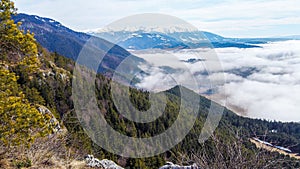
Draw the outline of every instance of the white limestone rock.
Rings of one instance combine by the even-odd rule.
[[[87,155],[86,157],[85,155],[85,160],[87,164],[87,166],[91,167],[95,167],[107,169],[125,169],[119,166],[114,162],[110,160],[106,159],[100,160],[96,158],[92,155]]]
[[[200,167],[199,167],[195,164],[187,166],[182,166],[175,164],[174,164],[171,162],[166,162],[166,164],[158,169],[200,169]]]

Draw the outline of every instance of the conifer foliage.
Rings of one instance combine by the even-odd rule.
[[[0,131],[0,138],[2,143],[7,146],[12,146],[22,144],[27,144],[34,140],[36,137],[41,136],[47,133],[49,129],[47,126],[47,121],[51,118],[41,114],[35,107],[30,104],[23,94],[19,89],[17,82],[17,78],[14,73],[10,72],[4,68],[0,68],[0,87],[1,91],[0,96],[0,122],[1,126]]]
[[[19,29],[21,23],[15,24],[11,18],[16,12],[16,8],[14,7],[14,3],[9,0],[1,0],[0,3],[0,90],[0,145],[9,148],[9,147],[23,144],[28,145],[36,138],[44,135],[50,132],[50,125],[49,121],[51,117],[48,115],[44,115],[37,110],[34,104],[30,103],[21,89],[21,87],[18,83],[19,76],[27,77],[31,74],[37,72],[40,63],[37,54],[37,45],[31,33],[26,31],[26,33]]]
[[[11,17],[16,14],[16,8],[14,7],[14,3],[9,0],[1,0],[0,3],[0,42],[1,58],[6,60],[13,61],[19,61],[20,59],[24,59],[25,55],[27,57],[31,57],[36,56],[37,52],[37,48],[33,35],[29,31],[25,32],[19,29],[20,23],[15,24]]]

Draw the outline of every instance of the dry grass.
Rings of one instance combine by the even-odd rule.
[[[14,167],[11,166],[11,162],[7,159],[1,159],[0,162],[0,168],[10,169]]]
[[[281,154],[285,155],[298,159],[300,159],[300,156],[296,156],[298,155],[295,153],[289,153],[274,147],[266,145],[257,141],[253,139],[250,139],[251,142],[255,144],[257,148],[261,148],[272,152],[277,152]]]
[[[27,159],[30,161],[30,167],[27,168],[36,169],[76,169],[87,168],[83,156],[88,153],[86,151],[74,149],[66,146],[67,141],[70,137],[69,133],[65,132],[64,133],[56,134],[49,137],[40,138],[36,139],[34,143],[29,147],[31,148],[21,146],[12,148],[0,158],[0,168],[10,169],[11,168],[17,168],[17,163],[21,163]],[[0,151],[4,148],[0,146]]]

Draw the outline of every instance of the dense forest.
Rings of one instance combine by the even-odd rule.
[[[189,164],[193,162],[204,168],[300,168],[300,161],[278,153],[256,148],[249,140],[249,138],[256,137],[274,144],[290,148],[294,152],[300,153],[300,123],[286,123],[241,117],[226,108],[218,127],[211,138],[202,144],[197,141],[207,116],[211,101],[202,96],[198,115],[191,131],[181,142],[167,152],[148,158],[126,158],[110,153],[93,142],[86,133],[75,112],[72,94],[72,78],[81,78],[82,84],[89,82],[82,77],[74,77],[72,74],[75,62],[56,53],[49,52],[35,41],[33,34],[19,29],[21,23],[15,23],[11,18],[16,12],[13,2],[6,0],[1,0],[0,7],[0,86],[1,90],[0,97],[0,168],[20,168],[25,167],[48,168],[55,168],[60,162],[62,166],[71,166],[73,160],[82,160],[85,154],[92,154],[101,159],[107,158],[126,168],[157,168],[168,161],[180,164]],[[98,106],[110,126],[117,131],[127,136],[148,138],[163,132],[171,126],[178,116],[180,105],[180,93],[179,86],[163,92],[167,97],[167,103],[162,116],[150,123],[137,123],[121,116],[113,102],[111,90],[112,79],[101,74],[97,74],[95,83],[96,87],[95,93],[97,98]],[[139,110],[148,110],[151,106],[149,99],[150,92],[137,89],[130,87],[130,102]],[[53,119],[57,120],[60,127],[59,131],[55,130],[58,124],[53,123]],[[189,91],[191,97],[199,97],[196,93]],[[128,103],[124,102],[123,106],[129,110]],[[88,121],[97,128],[96,122]],[[123,85],[119,84],[121,91]],[[274,129],[278,132],[270,132]],[[42,108],[47,111],[43,113]]]

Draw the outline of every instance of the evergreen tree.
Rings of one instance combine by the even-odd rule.
[[[1,0],[0,3],[0,79],[0,122],[1,126],[0,131],[0,143],[8,148],[11,146],[23,144],[29,145],[36,137],[42,136],[50,132],[51,128],[50,123],[50,114],[41,114],[26,98],[19,85],[18,82],[20,76],[24,81],[29,80],[31,75],[37,72],[40,64],[37,54],[37,46],[32,34],[26,31],[26,33],[19,29],[20,23],[15,24],[11,17],[12,15],[16,14],[16,8],[14,7],[14,3],[9,0]],[[39,95],[36,90],[32,92],[28,91],[32,96]]]
[[[50,125],[49,121],[51,117],[47,114],[43,115],[33,106],[29,103],[25,96],[19,89],[17,82],[17,78],[14,73],[11,72],[0,66],[0,90],[1,88],[0,97],[0,122],[1,126],[0,131],[0,140],[2,144],[9,148],[11,146],[23,144],[28,144],[33,141],[36,137],[43,136],[50,132]]]
[[[20,62],[20,65],[27,67],[25,68],[29,68],[31,72],[38,67],[39,62],[37,56],[37,46],[35,40],[33,36],[29,31],[25,32],[19,29],[20,23],[15,24],[11,17],[16,14],[16,8],[14,7],[14,3],[9,0],[1,0],[0,3],[0,53],[1,51],[0,59],[5,61],[14,62]]]

